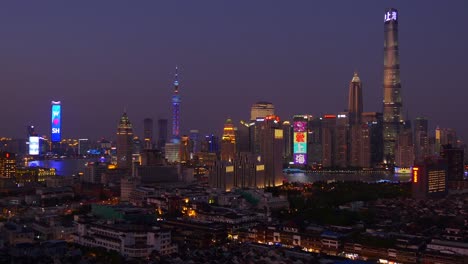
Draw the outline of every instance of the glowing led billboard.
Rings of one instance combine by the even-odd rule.
[[[61,140],[61,103],[59,100],[58,102],[52,101],[51,116],[52,117],[51,122],[51,141],[54,142],[60,142]]]
[[[307,154],[293,154],[294,165],[295,164],[306,164],[307,162]]]
[[[307,122],[304,120],[307,120],[307,117],[295,116],[295,120],[293,124],[293,160],[294,164],[303,165],[307,163]]]
[[[29,155],[39,155],[39,137],[35,136],[31,136],[30,138],[29,136]]]
[[[418,182],[419,174],[419,169],[418,167],[414,167],[413,170],[413,182],[416,183]]]

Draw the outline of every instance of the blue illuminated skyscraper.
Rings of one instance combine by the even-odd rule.
[[[177,144],[180,140],[180,108],[181,98],[179,94],[178,95],[179,91],[178,71],[178,67],[176,67],[175,77],[174,82],[174,94],[172,97],[173,114],[172,127],[172,142]]]

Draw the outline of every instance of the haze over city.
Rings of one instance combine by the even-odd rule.
[[[364,111],[382,111],[383,10],[391,5],[399,9],[400,58],[403,106],[410,119],[420,116],[428,117],[430,126],[453,127],[461,138],[467,140],[468,125],[463,121],[468,112],[464,104],[468,92],[462,87],[468,67],[468,37],[463,30],[468,2],[451,0],[449,4],[438,1],[347,1],[323,3],[319,6],[312,2],[248,1],[237,3],[213,1],[200,2],[178,1],[167,3],[144,2],[132,3],[110,1],[67,3],[43,1],[27,3],[5,3],[0,11],[1,34],[0,53],[0,82],[3,88],[3,100],[0,109],[4,136],[24,135],[25,125],[34,124],[39,133],[48,135],[50,127],[50,100],[61,100],[63,105],[63,137],[113,137],[121,112],[126,109],[138,135],[142,134],[142,122],[145,117],[170,119],[173,74],[177,64],[180,70],[181,120],[181,134],[187,133],[189,129],[198,129],[204,133],[220,133],[225,119],[230,116],[236,122],[249,117],[249,107],[258,100],[272,101],[280,118],[288,120],[296,113],[317,115],[342,111],[347,107],[348,85],[356,69],[363,81]]]

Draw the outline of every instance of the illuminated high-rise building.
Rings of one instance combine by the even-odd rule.
[[[384,95],[383,102],[383,109],[384,129],[383,133],[384,141],[384,161],[388,164],[393,165],[395,160],[395,147],[403,120],[402,111],[402,105],[400,75],[399,50],[398,31],[398,21],[399,15],[396,9],[391,8],[386,10],[385,14],[384,23],[385,40],[384,41],[384,70],[383,91]]]
[[[357,72],[355,72],[349,86],[349,96],[348,101],[349,99],[348,105],[349,119],[350,125],[360,124],[361,122],[361,115],[363,111],[362,87],[362,84]]]
[[[251,110],[251,119],[249,120],[253,121],[257,120],[259,118],[264,118],[269,115],[274,115],[275,113],[274,105],[272,103],[268,102],[260,101],[262,102],[258,102],[252,105]]]
[[[448,182],[447,164],[445,160],[441,159],[430,159],[428,158],[423,161],[416,163],[412,170],[412,196],[417,199],[436,198],[444,197],[448,191],[447,180]]]
[[[228,161],[232,161],[234,158],[236,154],[236,140],[235,129],[233,123],[231,119],[227,119],[224,125],[223,133],[221,141],[221,160]]]
[[[12,178],[15,176],[16,170],[16,156],[14,153],[6,152],[2,152],[4,151],[0,152],[0,178]]]
[[[190,155],[189,146],[190,140],[188,136],[187,135],[183,135],[181,138],[180,145],[180,152],[179,156],[180,162],[186,162],[190,161]]]
[[[413,137],[411,127],[409,121],[407,121],[402,128],[397,141],[395,153],[395,165],[400,168],[409,168],[413,166],[415,158],[414,155],[414,150]]]
[[[359,77],[357,73],[355,72],[349,86],[348,110],[349,124],[349,135],[350,141],[349,148],[350,146],[349,157],[350,165],[353,167],[361,167],[364,165],[368,166],[368,162],[363,164],[362,160],[371,160],[360,156],[367,154],[362,151],[365,146],[365,139],[368,131],[363,127],[361,122],[362,118],[363,107],[362,94],[362,85]]]
[[[258,131],[258,136],[256,139],[259,143],[259,153],[261,158],[261,162],[265,165],[265,186],[274,186],[281,185],[283,181],[283,174],[282,170],[284,139],[283,130],[281,126],[279,116],[271,115],[265,117],[264,121],[258,121],[257,125]]]
[[[336,167],[341,168],[345,168],[349,166],[349,118],[346,113],[342,112],[337,115],[335,133],[335,163]]]
[[[120,119],[117,131],[117,140],[116,144],[117,160],[117,164],[118,168],[123,168],[130,169],[132,165],[133,140],[133,130],[132,125],[125,111]]]
[[[144,148],[147,149],[152,149],[153,147],[153,119],[149,118],[145,118],[143,123],[144,127]]]

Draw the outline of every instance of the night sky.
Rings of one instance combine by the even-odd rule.
[[[260,100],[273,102],[281,119],[290,119],[292,115],[306,113],[316,115],[341,111],[346,108],[349,82],[356,68],[363,83],[364,111],[382,111],[383,33],[384,10],[387,6],[399,9],[400,62],[404,110],[413,119],[418,116],[427,116],[431,126],[454,127],[460,136],[468,140],[467,103],[468,95],[468,0],[434,1],[348,1],[274,1],[270,0],[240,1],[115,1],[13,1],[3,3],[0,9],[0,80],[1,94],[0,115],[1,125],[0,136],[25,137],[27,124],[34,124],[40,134],[49,134],[51,100],[61,100],[63,104],[63,137],[97,138],[114,138],[119,117],[126,108],[137,134],[141,136],[144,117],[171,119],[170,101],[175,65],[180,67],[181,119],[182,134],[196,128],[205,133],[220,133],[225,119],[230,117],[237,121],[249,118],[250,105]]]

